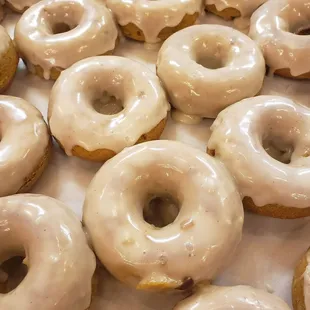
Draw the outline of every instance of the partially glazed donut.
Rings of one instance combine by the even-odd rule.
[[[145,41],[149,43],[155,43],[164,40],[175,32],[186,27],[193,25],[201,12],[202,4],[202,0],[161,0],[157,1],[141,0],[107,0],[106,2],[108,7],[112,10],[125,35],[130,38],[141,41]]]
[[[8,34],[4,28],[0,24],[0,94],[4,92],[8,88],[12,81],[16,72],[18,64],[19,59],[13,42]],[[0,9],[1,10],[1,4]],[[1,16],[1,11],[0,13]]]
[[[240,197],[234,183],[223,165],[209,156],[198,150],[178,142],[170,141],[152,141],[128,148],[104,164],[92,181],[87,190],[83,213],[83,220],[97,255],[106,268],[118,279],[139,289],[150,290],[177,289],[186,289],[197,283],[213,279],[232,255],[241,238],[243,219],[243,211]],[[180,212],[172,223],[160,228],[146,222],[143,212],[155,198],[169,199],[174,200]]]
[[[310,125],[310,109],[297,104],[286,98],[274,96],[260,96],[258,97],[244,100],[232,106],[221,112],[211,127],[212,133],[208,143],[208,150],[221,160],[226,166],[234,177],[244,198],[243,202],[245,207],[259,214],[282,218],[294,218],[310,216],[310,141],[309,137]]]
[[[256,95],[262,87],[265,74],[265,63],[261,52],[254,42],[241,32],[225,26],[215,25],[196,25],[180,31],[169,38],[160,49],[157,62],[157,73],[168,93],[171,104],[178,110],[184,114],[199,117],[215,118],[222,109],[242,99]]]
[[[63,73],[52,89],[49,106],[49,122],[52,133],[67,154],[95,161],[105,161],[126,147],[142,142],[159,138],[164,128],[168,112],[170,108],[159,80],[148,68],[137,62],[122,57],[112,56],[91,57],[77,63]],[[115,99],[111,106],[111,98]]]
[[[28,273],[21,283],[14,290],[7,294],[0,294],[0,308],[8,310],[22,309],[27,310],[36,310],[40,309],[49,310],[66,310],[70,309],[79,310],[87,310],[91,300],[91,284],[96,264],[95,257],[88,244],[80,222],[72,211],[59,201],[52,198],[40,195],[23,194],[0,198],[0,264],[15,256],[25,256],[28,268]]]
[[[237,17],[250,17],[255,10],[261,5],[268,0],[204,0],[206,5],[206,9],[211,12],[227,20]]]
[[[0,148],[0,179],[3,180],[0,184],[0,196],[4,196],[14,194],[18,192],[24,192],[28,191],[41,175],[47,165],[50,155],[51,141],[48,128],[41,114],[37,109],[27,102],[20,98],[2,95],[0,98],[0,135],[1,139]]]
[[[223,310],[229,309],[240,310],[290,310],[289,306],[282,300],[278,297],[262,290],[256,289],[249,286],[218,287],[218,286],[209,286],[200,288],[195,294],[179,303],[173,310]]]
[[[251,21],[251,26],[249,35],[259,44],[264,54],[267,64],[274,73],[285,77],[310,79],[310,64],[309,60],[310,46],[310,36],[305,34],[309,34],[310,6],[308,1],[301,0],[276,0],[269,1],[258,9],[253,15]]]
[[[40,1],[41,0],[6,0],[6,6],[7,6],[11,9],[18,13],[22,13],[30,7]]]
[[[87,57],[101,55],[112,52],[115,48],[118,35],[118,31],[111,12],[106,7],[102,2],[94,0],[43,0],[33,6],[24,13],[18,22],[15,29],[15,38],[18,49],[29,70],[46,79],[56,79],[59,75],[61,71],[69,67],[76,62]]]

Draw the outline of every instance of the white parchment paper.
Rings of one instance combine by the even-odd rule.
[[[246,213],[243,238],[235,257],[226,270],[214,282],[221,285],[237,285],[242,284],[249,285],[269,291],[281,297],[291,305],[291,284],[294,267],[300,257],[310,245],[310,224],[309,219],[292,220],[279,220]],[[70,206],[81,217],[85,190],[94,175],[101,165],[73,158],[68,158],[55,144],[53,158],[46,171],[32,191],[34,193],[44,194],[58,199]],[[108,309],[113,310],[168,310],[185,295],[172,294],[162,295],[142,292],[138,292],[120,283],[102,269],[99,288],[90,310]],[[46,117],[49,95],[53,82],[42,80],[35,76],[29,74],[21,62],[18,71],[13,83],[7,94],[17,96],[25,99],[41,110],[42,114]],[[178,140],[205,151],[210,132],[211,120],[205,120],[201,124],[193,126],[178,124],[170,119],[162,137],[163,139]],[[260,94],[282,95],[289,97],[302,104],[310,106],[310,82],[288,80],[277,77],[266,77],[265,84]],[[122,40],[116,51],[116,55],[124,56],[144,63],[154,70],[159,46],[153,47],[127,40]],[[14,26],[20,15],[7,12],[6,18],[2,23],[13,37]],[[219,19],[207,14],[201,18],[200,23],[225,23]]]

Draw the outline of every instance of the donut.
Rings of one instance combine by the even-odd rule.
[[[40,1],[38,0],[6,0],[6,6],[7,6],[12,10],[18,13],[22,13],[24,12],[30,7],[36,3]]]
[[[289,306],[284,301],[278,297],[262,290],[247,286],[220,287],[214,286],[200,287],[193,295],[180,302],[173,310],[205,310],[232,309],[239,310],[243,309],[250,310],[290,310]]]
[[[179,111],[177,115],[171,115],[177,120],[185,122],[189,115],[200,119],[204,117],[215,118],[219,112],[228,106],[242,99],[256,95],[261,90],[265,74],[265,63],[261,52],[254,42],[245,35],[238,31],[228,27],[219,25],[196,25],[177,32],[165,41],[160,50],[157,61],[157,73],[167,91],[171,104]]]
[[[0,23],[3,19],[4,17],[4,10],[3,9],[4,1],[0,0]],[[0,38],[1,42],[2,42],[2,41]]]
[[[202,8],[202,0],[170,0],[160,1],[138,0],[134,1],[122,0],[107,0],[106,3],[108,7],[112,10],[125,36],[135,40],[142,41],[149,43],[155,43],[159,41],[163,41],[168,38],[171,34],[194,24],[199,16]]]
[[[57,79],[61,71],[69,67],[73,64],[82,59],[92,56],[107,54],[112,52],[116,45],[118,35],[118,31],[111,12],[106,7],[103,2],[92,0],[44,0],[35,4],[24,13],[16,25],[15,32],[15,39],[18,50],[29,71],[47,79]]]
[[[294,310],[303,310],[310,309],[310,271],[309,267],[310,257],[310,249],[308,249],[299,262],[295,270],[292,286],[292,301]]]
[[[82,60],[63,72],[61,76],[55,84],[51,92],[48,115],[51,132],[67,154],[94,161],[105,161],[126,147],[145,141],[158,139],[164,129],[168,112],[170,108],[159,80],[147,67],[137,62],[122,57],[112,56],[100,56]]]
[[[0,24],[0,82],[0,94],[4,92],[8,88],[12,81],[17,69],[19,59],[14,45],[10,37],[4,28]],[[0,10],[2,9],[0,5]],[[1,16],[1,11],[0,14]]]
[[[15,97],[0,95],[0,135],[1,139],[0,148],[0,181],[0,197],[17,193],[29,191],[30,189],[39,178],[47,165],[51,151],[51,141],[48,128],[42,116],[38,110],[30,104],[22,99]]]
[[[308,1],[298,0],[277,0],[275,1],[269,1],[259,8],[253,15],[251,21],[251,25],[249,34],[251,38],[255,40],[262,50],[267,64],[272,72],[280,76],[297,79],[310,79],[310,65],[309,61],[310,43],[310,29],[309,25],[310,15],[310,7]]]
[[[232,179],[223,165],[203,152],[179,142],[159,140],[140,144],[126,149],[104,164],[95,176],[87,190],[83,213],[83,222],[92,242],[97,257],[114,276],[121,281],[140,290],[155,290],[189,289],[195,284],[213,279],[231,257],[241,238],[243,222],[243,210],[240,196]],[[168,199],[177,209],[177,217],[158,227],[145,219],[144,209],[157,199],[160,203],[155,203],[155,214],[161,206],[160,200],[163,201],[163,208],[169,204],[163,200]]]
[[[88,244],[80,222],[74,213],[62,203],[52,198],[41,195],[27,194],[21,194],[0,198],[0,218],[1,222],[0,231],[0,255],[2,263],[15,256],[25,256],[28,268],[28,272],[26,276],[16,289],[7,294],[0,294],[0,308],[10,310],[16,309],[35,310],[39,309],[50,310],[64,310],[69,309],[84,310],[89,307],[91,299],[92,278],[96,265],[95,257]]]
[[[310,178],[310,141],[308,137],[310,126],[310,110],[293,102],[289,99],[277,96],[260,96],[258,97],[244,100],[226,109],[220,113],[211,127],[211,136],[208,143],[208,152],[221,160],[235,178],[239,189],[242,194],[244,207],[256,213],[277,218],[296,218],[310,216],[310,190],[309,186]]]
[[[255,10],[260,6],[268,0],[205,0],[206,10],[212,13],[225,19],[225,20],[229,20],[233,19],[237,17],[250,17]]]

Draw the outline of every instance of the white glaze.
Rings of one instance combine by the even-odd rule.
[[[84,310],[89,306],[91,298],[91,280],[96,266],[95,257],[88,245],[79,220],[74,213],[61,202],[49,197],[40,195],[25,194],[5,197],[0,199],[0,263],[14,256],[26,255],[28,273],[25,278],[16,289],[7,294],[0,294],[0,308],[7,310],[21,309],[26,310],[66,310],[70,309],[79,310]]]
[[[135,144],[140,136],[150,131],[161,121],[166,118],[170,108],[164,92],[156,75],[143,65],[137,62],[122,57],[112,56],[102,56],[89,58],[79,62],[62,73],[52,89],[49,106],[49,122],[52,133],[61,143],[67,154],[71,155],[72,147],[78,145],[89,151],[101,149],[108,149],[118,153],[124,148]],[[102,97],[104,90],[122,101],[124,108],[121,112],[113,115],[105,115],[97,112],[92,105],[93,101]]]
[[[241,32],[225,26],[215,25],[196,25],[177,32],[165,41],[158,54],[157,67],[157,73],[168,93],[172,106],[186,114],[204,117],[213,118],[224,108],[242,99],[256,95],[261,88],[265,74],[265,63],[261,52],[254,42]],[[197,63],[200,59],[209,58],[209,62],[220,64],[221,68],[217,69],[209,69]]]
[[[22,99],[15,97],[0,95],[0,102],[0,179],[3,180],[0,184],[0,196],[10,195],[16,193],[24,184],[25,180],[35,169],[44,155],[48,146],[50,139],[48,129],[40,112],[30,104]]]
[[[44,0],[32,6],[24,13],[15,28],[15,37],[18,48],[22,56],[26,61],[29,69],[33,71],[33,65],[38,65],[42,67],[44,71],[44,77],[49,80],[51,68],[65,69],[80,60],[92,56],[101,55],[113,50],[115,48],[118,32],[112,14],[102,2],[94,0]],[[74,29],[63,33],[53,34],[52,27],[60,23],[65,23]]]
[[[5,53],[6,53],[10,45],[11,41],[11,39],[4,27],[0,25],[0,56],[1,56]],[[1,10],[1,5],[0,7],[0,12]],[[0,13],[1,15],[1,11]],[[1,67],[0,69],[1,71]]]
[[[181,22],[185,15],[192,15],[196,13],[200,13],[202,6],[202,0],[159,0],[155,1],[145,0],[107,0],[106,2],[108,7],[112,10],[115,15],[118,22],[121,26],[125,26],[130,23],[134,24],[143,31],[145,37],[145,41],[149,43],[155,43],[159,41],[158,35],[163,28],[170,27],[175,27]]]
[[[205,0],[205,4],[208,5],[215,5],[216,9],[219,11],[223,11],[224,9],[231,8],[237,9],[242,17],[247,17],[251,16],[254,11],[261,5],[267,1],[268,0]]]
[[[310,64],[309,60],[310,46],[310,35],[296,35],[295,32],[302,27],[309,26],[310,14],[310,2],[302,0],[277,0],[268,2],[259,8],[253,15],[251,19],[251,25],[249,34],[260,46],[263,52],[268,66],[274,71],[278,69],[288,68],[293,76],[297,76],[306,73],[310,72]]]
[[[289,306],[282,300],[276,296],[261,290],[247,286],[219,287],[213,286],[201,287],[195,294],[179,303],[173,310],[226,310],[230,309],[239,310],[290,310]]]
[[[261,96],[244,100],[228,108],[219,114],[211,127],[212,134],[208,143],[208,149],[215,150],[215,154],[226,166],[235,178],[239,189],[243,195],[252,198],[256,206],[263,206],[267,204],[276,204],[289,207],[306,208],[310,206],[310,189],[309,185],[310,179],[310,110],[286,98],[273,96]],[[281,157],[281,152],[275,150],[272,145],[276,146],[286,152],[292,145],[291,160],[289,164],[285,164],[269,156],[263,147],[262,142],[267,140],[269,151]],[[284,153],[281,158],[289,157]]]
[[[171,112],[171,118],[177,122],[178,122],[190,125],[197,124],[199,124],[202,120],[203,119],[199,116],[193,115],[189,115],[182,112],[178,110],[173,109]]]
[[[8,3],[16,10],[20,12],[22,12],[36,3],[40,1],[41,0],[4,0]]]
[[[190,277],[196,283],[214,278],[224,265],[229,262],[241,238],[243,219],[243,209],[239,194],[230,176],[222,164],[203,152],[178,142],[161,140],[143,143],[125,150],[104,164],[92,181],[87,191],[84,207],[83,221],[91,237],[95,251],[100,260],[115,277],[124,282],[140,289],[178,288],[186,277]],[[180,202],[180,212],[174,222],[160,229],[145,222],[142,215],[144,206],[150,197],[168,195]]]

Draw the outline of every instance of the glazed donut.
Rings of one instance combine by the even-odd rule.
[[[265,63],[261,52],[254,42],[245,35],[238,31],[228,27],[219,25],[197,25],[185,29],[173,35],[163,44],[159,52],[157,63],[157,73],[168,93],[171,104],[180,112],[175,115],[175,119],[186,121],[184,114],[197,117],[215,118],[222,109],[242,99],[256,95],[261,90],[265,74]]]
[[[4,28],[0,24],[0,82],[0,93],[2,93],[8,88],[12,81],[17,69],[19,59],[15,48],[13,42],[8,34]],[[0,5],[0,11],[2,8]],[[1,11],[0,14],[1,16]]]
[[[194,24],[200,14],[202,7],[202,0],[168,0],[160,1],[138,0],[134,1],[122,0],[107,0],[106,2],[108,7],[112,10],[125,36],[140,41],[144,41],[150,43],[155,43],[167,39],[170,35],[179,30]]]
[[[36,310],[40,309],[49,310],[65,310],[69,309],[84,310],[90,305],[91,297],[91,284],[96,264],[95,257],[88,244],[80,222],[73,212],[62,203],[52,198],[40,195],[24,194],[0,198],[0,218],[1,222],[0,231],[0,259],[1,263],[15,256],[25,256],[28,268],[28,274],[15,290],[8,294],[0,294],[0,308],[8,310],[22,309],[29,310]]]
[[[246,208],[260,214],[280,218],[294,218],[310,216],[310,190],[309,186],[310,178],[310,142],[309,138],[310,122],[310,110],[286,98],[275,96],[261,96],[244,100],[232,106],[221,112],[211,127],[212,133],[208,143],[209,154],[215,154],[226,166],[236,180],[238,187],[244,198],[243,203]]]
[[[159,80],[148,68],[137,62],[122,57],[112,56],[91,57],[77,63],[63,73],[52,89],[50,99],[48,115],[51,132],[68,155],[72,155],[95,161],[106,161],[124,148],[142,142],[159,138],[164,128],[168,112],[170,108]]]
[[[255,10],[260,6],[268,0],[205,0],[206,10],[223,18],[226,20],[229,20],[238,17],[250,17]]]
[[[193,295],[180,302],[173,310],[209,310],[230,309],[239,310],[243,309],[250,310],[290,310],[289,306],[284,301],[278,297],[262,290],[253,288],[249,286],[218,287],[218,286],[209,286],[201,288]]]
[[[309,269],[310,261],[310,248],[304,255],[296,267],[293,281],[292,290],[292,301],[294,310],[310,310],[310,267]]]
[[[61,71],[69,67],[76,62],[87,57],[111,53],[114,49],[116,45],[118,35],[118,31],[111,12],[106,7],[102,2],[94,0],[43,0],[33,6],[24,13],[18,22],[15,29],[15,40],[22,59],[24,60],[29,71],[47,79],[57,79]]]
[[[6,0],[6,6],[7,6],[12,10],[18,13],[22,13],[28,9],[30,7],[40,1],[41,0]]]
[[[1,139],[0,148],[0,179],[5,181],[0,182],[0,197],[17,193],[18,192],[24,192],[28,191],[41,175],[48,163],[51,151],[51,141],[48,128],[40,112],[30,104],[22,99],[15,97],[0,95],[0,135]]]
[[[277,0],[275,1],[269,1],[258,9],[253,15],[251,21],[251,25],[249,34],[260,46],[263,52],[267,64],[270,68],[276,74],[286,77],[301,79],[310,79],[310,65],[309,61],[310,45],[310,36],[302,34],[309,34],[310,7],[309,2],[302,0]]]
[[[197,283],[213,279],[232,255],[241,238],[243,219],[243,210],[240,196],[230,176],[222,164],[200,151],[179,142],[159,140],[140,144],[126,149],[103,165],[92,181],[87,191],[83,212],[83,220],[86,230],[89,234],[97,256],[109,271],[118,279],[130,285],[142,290],[187,289]],[[156,199],[170,198],[179,210],[179,214],[172,223],[160,228],[146,222],[143,209]]]
[[[3,8],[4,2],[3,0],[0,0],[0,22],[3,20],[4,16],[4,12]],[[0,37],[0,39],[2,43],[2,39]]]

